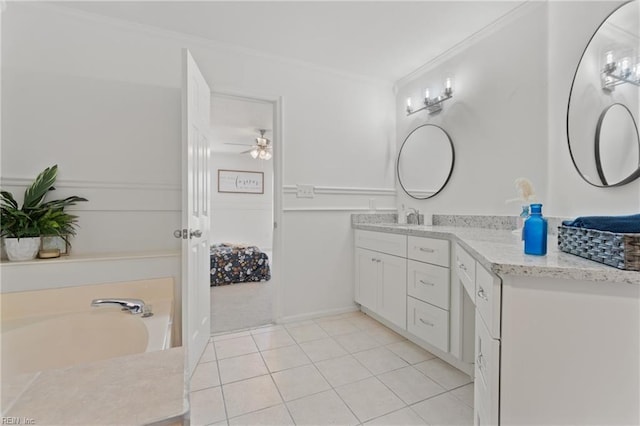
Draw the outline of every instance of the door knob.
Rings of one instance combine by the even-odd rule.
[[[190,234],[190,238],[197,237],[195,238],[200,238],[202,235],[202,231],[200,230],[191,230],[189,236]]]

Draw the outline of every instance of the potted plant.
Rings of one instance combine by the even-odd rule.
[[[55,190],[54,185],[57,175],[57,165],[45,169],[25,191],[23,204],[19,208],[18,203],[9,191],[0,191],[0,236],[4,237],[5,249],[10,260],[29,260],[35,258],[40,247],[40,237],[44,235],[61,237],[67,241],[69,236],[75,235],[77,226],[77,216],[64,212],[64,208],[75,204],[81,201],[88,201],[84,197],[72,196],[60,200],[44,201],[49,191]]]

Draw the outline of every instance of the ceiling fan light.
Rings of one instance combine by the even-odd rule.
[[[250,156],[251,154],[252,158],[256,159],[258,156],[258,150],[256,149],[252,149],[254,150],[250,151]]]
[[[262,160],[264,160],[266,156],[266,151],[262,150],[260,150],[259,154],[259,158]]]
[[[268,160],[272,158],[272,155],[270,151],[265,151],[265,158],[263,159]]]

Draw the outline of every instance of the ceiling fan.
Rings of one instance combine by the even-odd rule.
[[[256,137],[256,144],[250,149],[246,151],[241,152],[241,154],[249,153],[254,159],[258,158],[262,160],[268,160],[272,158],[272,148],[271,141],[263,136],[267,130],[263,129],[259,129],[260,135],[259,137]]]

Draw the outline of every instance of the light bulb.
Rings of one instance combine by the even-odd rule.
[[[407,103],[406,101],[407,107],[407,108],[411,108],[412,104],[411,98],[407,98]]]
[[[263,150],[261,150],[259,154],[259,158],[262,160],[264,160],[266,156],[266,152]]]
[[[272,154],[268,151],[266,151],[265,156],[265,158],[263,159],[268,160],[272,158]]]
[[[428,87],[425,91],[425,99],[429,99],[430,95],[430,93]]]
[[[625,77],[629,76],[631,72],[630,67],[630,58],[626,57],[621,60],[621,72],[624,77]]]
[[[258,150],[256,149],[252,149],[254,150],[250,151],[250,156],[251,154],[252,158],[256,159],[258,156]]]
[[[608,65],[613,64],[614,60],[613,59],[613,53],[612,51],[608,51],[607,53],[606,51],[606,64]]]
[[[447,78],[445,84],[445,88],[447,89],[451,89],[451,79],[449,78]]]

